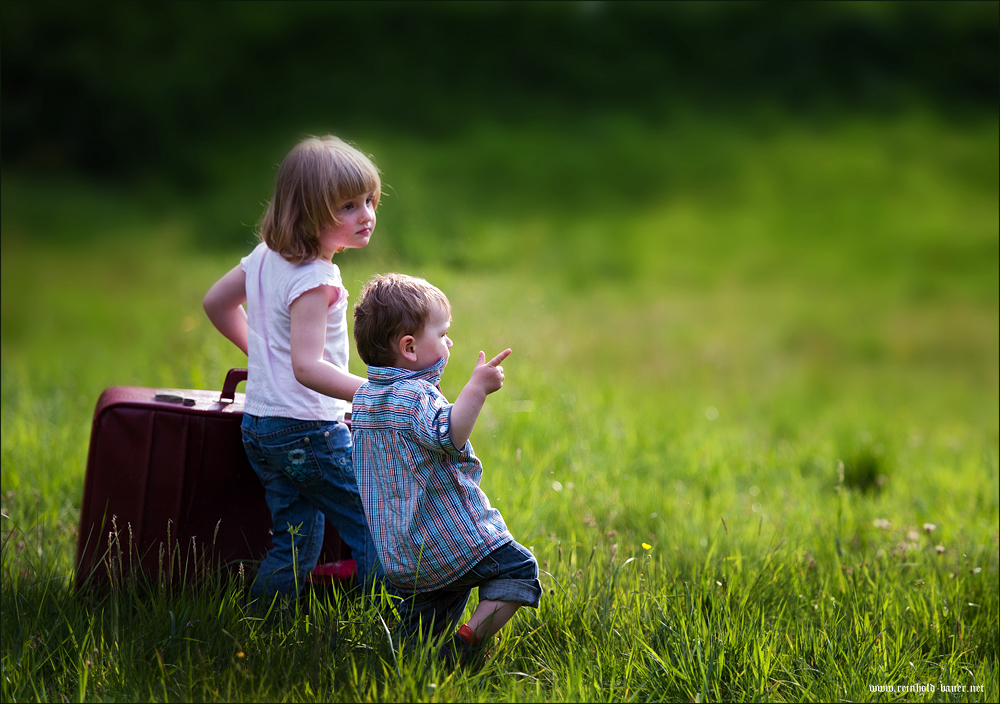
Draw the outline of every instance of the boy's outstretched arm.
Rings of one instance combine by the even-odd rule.
[[[245,284],[246,276],[241,266],[237,265],[216,282],[204,296],[203,305],[208,318],[222,334],[247,354],[248,335],[246,310],[241,306],[246,300]]]
[[[463,448],[469,438],[483,406],[487,395],[502,388],[504,379],[503,367],[499,364],[512,353],[509,348],[487,362],[484,354],[481,350],[470,380],[462,390],[453,406],[451,414],[450,433],[452,441],[458,449]]]

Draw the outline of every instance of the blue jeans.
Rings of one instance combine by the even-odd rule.
[[[310,421],[273,417],[260,417],[244,414],[242,425],[243,442],[251,465],[264,485],[266,501],[272,516],[273,546],[261,562],[257,577],[251,587],[251,599],[263,597],[269,600],[276,593],[292,595],[304,585],[307,577],[317,563],[324,536],[324,516],[335,527],[351,550],[357,565],[359,583],[364,584],[382,580],[384,571],[378,557],[366,519],[353,469],[351,432],[344,423],[333,421]]]
[[[479,587],[479,599],[521,603],[526,606],[537,608],[542,594],[537,562],[533,554],[519,543],[512,541],[490,553],[466,573],[453,582],[433,591],[405,594],[399,609],[401,617],[401,633],[404,638],[410,638],[419,634],[435,636],[446,629],[453,629],[458,626],[473,587]]]

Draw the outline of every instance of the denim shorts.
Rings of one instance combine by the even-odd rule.
[[[480,601],[487,600],[519,602],[526,606],[537,608],[542,594],[537,562],[531,551],[516,542],[512,541],[490,553],[456,581],[435,590],[406,595],[399,607],[401,618],[401,631],[406,638],[419,634],[436,635],[447,629],[453,629],[458,626],[473,588],[478,587]]]
[[[309,573],[315,566],[322,546],[324,531],[324,516],[336,528],[357,563],[359,581],[381,580],[385,573],[377,556],[365,515],[353,469],[351,431],[344,423],[333,421],[311,421],[274,417],[259,417],[244,413],[242,424],[243,441],[250,463],[265,489],[265,498],[272,517],[273,546],[261,562],[256,579],[251,588],[251,595],[270,597],[276,592],[290,595],[302,588]]]

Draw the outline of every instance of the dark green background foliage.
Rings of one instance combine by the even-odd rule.
[[[882,177],[936,154],[926,168],[949,170],[977,191],[997,188],[996,168],[979,168],[974,146],[926,143],[925,114],[950,124],[992,122],[998,109],[998,3],[246,3],[72,3],[4,1],[0,7],[5,241],[22,231],[63,246],[126,230],[137,220],[186,218],[184,229],[197,248],[246,249],[270,188],[274,165],[297,138],[306,133],[339,133],[375,154],[387,181],[375,253],[390,263],[442,262],[468,268],[561,258],[575,277],[635,278],[648,261],[666,259],[648,251],[649,237],[623,232],[612,247],[599,235],[620,218],[620,210],[692,199],[701,207],[740,208],[735,196],[756,199],[762,176],[756,162],[761,148],[775,160],[762,170],[780,178],[782,159],[801,159],[811,137],[838,131],[857,147],[839,165],[823,164],[815,184],[790,177],[769,186],[818,214],[814,221],[772,223],[771,232],[790,232],[796,240],[779,243],[784,255],[850,239],[864,244],[869,267],[923,267],[925,262],[977,262],[996,255],[996,239],[946,243],[938,236],[899,257],[896,240],[881,243],[865,235],[869,218],[899,185]],[[533,218],[589,219],[594,233],[559,225],[526,235]],[[712,232],[713,269],[724,268],[730,236]],[[501,237],[480,224],[503,219],[518,221],[519,238]],[[800,153],[780,154],[777,142],[798,128],[804,130]],[[865,115],[883,120],[856,140],[847,122]],[[863,202],[838,199],[846,181],[853,181]],[[869,143],[878,144],[882,166],[873,170]],[[669,242],[674,260],[685,244]],[[856,183],[859,166],[871,183]]]
[[[582,112],[613,110],[651,117],[699,106],[739,111],[767,105],[806,112],[835,108],[897,109],[918,99],[950,110],[997,106],[998,3],[413,3],[142,3],[6,2],[2,6],[3,163],[77,167],[92,172],[116,176],[156,166],[168,169],[177,181],[195,188],[207,176],[194,157],[196,144],[230,133],[246,137],[311,121],[348,129],[377,126],[425,136],[451,134],[480,119],[575,118]]]

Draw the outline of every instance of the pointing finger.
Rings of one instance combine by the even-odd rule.
[[[496,367],[505,359],[511,354],[511,350],[512,349],[508,348],[489,361],[487,364]]]

